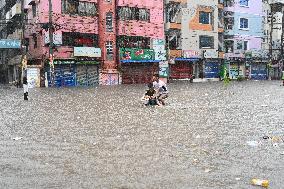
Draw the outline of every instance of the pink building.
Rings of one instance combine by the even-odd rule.
[[[136,83],[147,82],[151,74],[158,71],[156,62],[165,59],[164,40],[163,9],[163,2],[156,0],[118,0],[117,2],[110,0],[52,0],[52,8],[53,37],[54,45],[53,49],[55,84],[57,86],[74,86],[79,85],[88,86],[98,84],[110,85],[121,83]],[[49,1],[27,0],[25,8],[26,8],[29,22],[26,27],[25,37],[28,43],[28,67],[33,70],[33,74],[36,70],[43,79],[45,75],[50,84],[49,59],[49,30],[48,25]],[[145,79],[145,71],[149,75]],[[132,79],[138,75],[139,79]]]

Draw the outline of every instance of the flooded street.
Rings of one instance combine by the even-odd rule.
[[[28,102],[23,100],[23,89],[7,88],[0,87],[0,144],[0,189],[17,189],[21,188],[34,189],[50,188],[55,189],[101,188],[130,189],[155,189],[159,188],[172,189],[252,189],[261,187],[252,186],[250,182],[253,178],[265,179],[269,180],[271,189],[280,189],[284,187],[284,89],[280,85],[280,81],[246,81],[244,82],[232,82],[226,87],[220,82],[198,83],[181,82],[169,83],[170,96],[167,101],[167,105],[163,107],[143,107],[140,99],[146,87],[142,85],[101,86],[97,88],[44,88],[30,89]]]

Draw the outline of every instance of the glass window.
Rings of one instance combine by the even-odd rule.
[[[244,41],[244,50],[248,50],[248,41]]]
[[[106,59],[109,60],[113,60],[113,42],[111,41],[107,41],[106,44]]]
[[[63,46],[68,46],[85,47],[98,47],[98,36],[94,34],[81,33],[71,32],[63,32],[62,35],[62,40]]]
[[[200,48],[214,48],[214,37],[212,36],[200,36],[199,39],[200,40],[199,43]]]
[[[240,6],[249,6],[249,0],[240,0]]]
[[[118,10],[117,15],[118,13],[118,18],[121,20],[135,20],[150,21],[150,10],[148,9],[139,8],[135,7],[119,7]]]
[[[112,32],[113,30],[112,16],[113,16],[112,12],[108,12],[107,14],[106,12],[106,31],[108,32]]]
[[[248,29],[248,19],[244,18],[240,18],[240,28],[243,29]]]
[[[211,20],[210,17],[211,14],[208,12],[201,12],[203,11],[199,12],[199,23],[204,24],[210,24],[211,21],[209,20]]]
[[[90,2],[86,2],[75,0],[62,0],[62,13],[74,15],[75,14],[77,14],[81,16],[96,16],[97,14],[97,8],[95,3]]]

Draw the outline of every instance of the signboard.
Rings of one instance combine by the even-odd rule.
[[[203,56],[204,54],[204,58],[218,58],[219,54],[218,56],[218,51],[216,50],[205,50]]]
[[[169,70],[169,66],[168,61],[162,61],[160,62],[159,63],[159,76],[162,78],[167,78],[168,76]]]
[[[40,72],[39,68],[27,68],[27,74],[28,88],[40,87]]]
[[[186,58],[200,58],[200,54],[199,51],[189,50],[185,50],[181,51],[183,52],[183,57]]]
[[[21,48],[21,42],[20,40],[6,39],[0,39],[0,49],[3,48]]]
[[[146,49],[128,48],[121,48],[119,49],[120,55],[120,59],[123,60],[155,60],[155,53],[153,49]]]
[[[73,60],[53,60],[53,64],[74,64],[77,63]]]
[[[101,57],[101,50],[100,48],[90,47],[74,47],[74,56],[77,57]]]

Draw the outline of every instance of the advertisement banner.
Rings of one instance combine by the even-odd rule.
[[[90,47],[74,47],[74,56],[77,57],[101,57],[101,50],[100,48]]]
[[[128,48],[120,48],[119,51],[120,56],[120,60],[155,60],[155,54],[154,49],[146,49]]]

